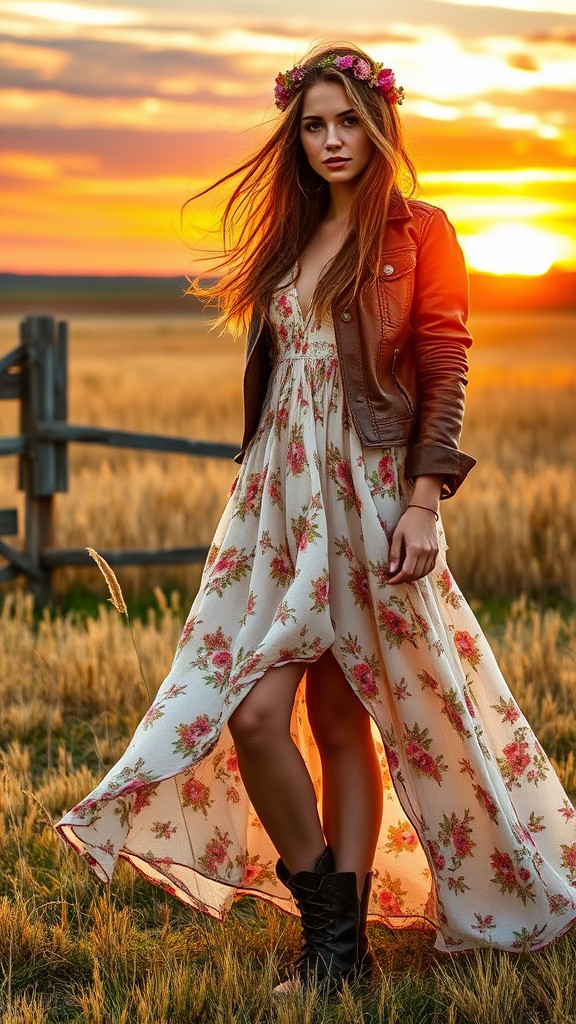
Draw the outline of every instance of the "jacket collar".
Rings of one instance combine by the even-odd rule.
[[[412,212],[406,200],[396,188],[394,188],[391,193],[388,214],[388,219],[404,219],[412,217]]]

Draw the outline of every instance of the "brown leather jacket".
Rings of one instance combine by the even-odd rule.
[[[454,493],[476,461],[459,450],[467,379],[466,351],[472,340],[465,325],[468,302],[467,280],[463,257],[453,228],[442,210],[424,202],[404,199],[398,192],[392,194],[379,279],[371,285],[361,303],[332,305],[332,313],[346,401],[361,442],[366,447],[408,445],[405,468],[408,479],[425,474],[443,474],[443,498]],[[271,342],[268,325],[253,321],[248,330],[244,387],[244,434],[241,451],[235,461],[242,461],[247,446],[257,430],[271,369]]]

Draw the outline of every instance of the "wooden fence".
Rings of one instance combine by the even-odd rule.
[[[229,444],[87,426],[68,424],[68,324],[46,316],[29,316],[21,323],[19,345],[0,359],[0,400],[18,400],[20,404],[20,432],[18,436],[0,438],[0,456],[19,456],[19,487],[25,494],[24,552],[15,550],[2,538],[19,534],[17,508],[0,508],[0,556],[9,564],[0,571],[0,583],[24,573],[38,602],[42,604],[54,599],[54,576],[58,566],[95,566],[84,548],[58,549],[54,547],[54,495],[68,490],[68,444],[75,442],[205,457],[231,458],[238,452],[238,446]],[[198,563],[205,560],[208,551],[204,546],[153,550],[101,550],[102,556],[113,566]]]

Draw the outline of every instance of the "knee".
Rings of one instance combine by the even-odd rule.
[[[266,706],[256,701],[249,701],[249,695],[242,702],[232,715],[228,724],[234,742],[236,746],[248,751],[258,751],[270,745],[273,740],[277,727],[274,717]]]
[[[337,701],[336,703],[319,705],[314,703],[308,709],[308,716],[314,738],[322,755],[337,756],[358,743],[361,739],[362,725],[357,714],[350,714],[350,708],[341,706]]]

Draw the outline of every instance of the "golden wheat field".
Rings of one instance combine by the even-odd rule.
[[[371,989],[351,988],[329,1001],[315,992],[274,1003],[269,991],[298,949],[296,923],[258,901],[240,900],[223,924],[195,915],[121,863],[110,888],[102,887],[84,862],[61,846],[50,824],[92,788],[122,752],[148,701],[126,620],[110,605],[104,581],[95,568],[62,571],[57,582],[70,610],[38,612],[19,587],[6,588],[0,610],[0,1021],[4,1024],[195,1024],[572,1024],[576,1019],[576,936],[573,932],[540,953],[502,954],[490,949],[449,958],[434,952],[430,935],[371,930],[380,973]],[[476,317],[466,428],[461,446],[480,462],[456,498],[443,505],[452,570],[474,604],[513,692],[551,758],[570,797],[576,798],[576,469],[574,317]],[[79,318],[71,322],[70,421],[235,442],[240,437],[242,343],[209,334],[201,317],[136,319]],[[70,494],[57,496],[57,545],[101,549],[208,544],[237,467],[230,463],[72,446]],[[131,623],[146,677],[155,689],[168,669],[200,570],[147,569],[118,571],[123,592],[148,609]],[[15,504],[16,459],[0,459],[0,506]],[[16,407],[0,402],[0,432],[17,433]],[[16,321],[0,321],[0,355],[16,343]],[[96,614],[81,611],[81,594],[89,589],[103,598]]]

